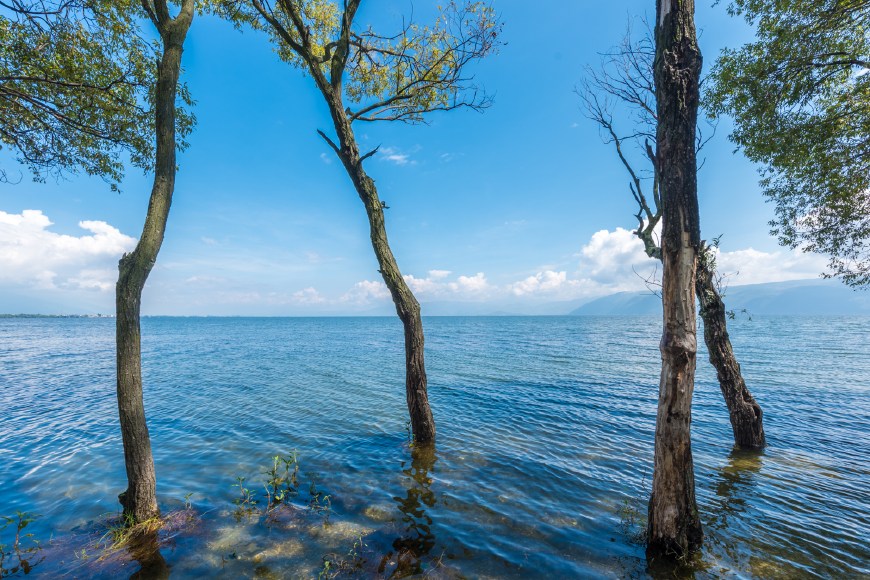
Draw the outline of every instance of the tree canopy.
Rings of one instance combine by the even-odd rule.
[[[829,255],[831,274],[854,286],[870,285],[870,75],[866,74],[870,68],[870,0],[734,0],[728,10],[734,15],[741,15],[757,29],[756,40],[737,49],[723,51],[713,71],[714,82],[705,95],[710,113],[733,115],[736,124],[731,139],[744,150],[748,158],[761,164],[763,194],[775,204],[776,218],[770,224],[781,244]]]
[[[395,120],[414,123],[424,122],[424,113],[466,107],[480,110],[492,103],[467,71],[467,65],[493,51],[498,45],[500,28],[492,8],[483,2],[450,2],[443,7],[433,25],[423,26],[413,22],[404,22],[400,30],[392,34],[382,34],[369,27],[354,27],[354,18],[361,1],[351,0],[341,3],[330,0],[277,0],[274,4],[266,0],[223,0],[223,9],[233,20],[267,31],[273,38],[282,59],[310,72],[321,91],[342,95],[349,106],[345,112],[349,121],[372,121]]]
[[[147,169],[152,166],[154,156],[153,116],[155,78],[159,48],[157,43],[141,34],[138,19],[145,16],[142,3],[131,0],[1,0],[0,5],[0,147],[6,147],[37,181],[79,171],[105,178],[115,188],[123,176],[126,162]],[[193,123],[193,117],[181,109],[178,130],[182,143]],[[184,103],[192,103],[186,88],[182,86],[179,93]],[[0,166],[0,180],[15,180]]]

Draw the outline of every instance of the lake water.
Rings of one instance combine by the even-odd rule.
[[[407,443],[401,324],[395,318],[152,318],[143,320],[143,362],[146,405],[158,477],[158,493],[164,513],[182,508],[187,493],[197,518],[163,538],[162,556],[174,577],[318,577],[326,560],[350,573],[396,577],[417,572],[433,577],[510,578],[643,577],[647,574],[635,516],[645,514],[652,469],[660,320],[654,317],[426,318],[428,375],[439,440],[434,455],[413,454]],[[727,413],[705,351],[699,353],[692,433],[699,507],[706,536],[703,552],[684,575],[786,578],[870,577],[870,318],[755,317],[731,322],[732,339],[750,389],[764,409],[769,447],[761,454],[733,452]],[[117,495],[126,485],[114,389],[114,321],[110,319],[0,319],[0,516],[25,511],[42,515],[28,528],[42,544],[32,575],[116,578],[133,574],[140,565],[121,556],[99,559],[93,545],[107,516],[118,514]],[[298,451],[301,491],[293,506],[267,518],[239,513],[237,475],[263,505],[262,473],[275,454]],[[308,508],[312,485],[330,498],[329,510]],[[12,527],[0,534],[8,547]]]

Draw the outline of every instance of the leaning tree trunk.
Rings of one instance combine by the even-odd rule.
[[[695,275],[701,242],[697,193],[695,141],[701,60],[695,33],[693,0],[657,0],[655,76],[658,124],[657,129],[657,158],[663,209],[662,255],[663,269],[663,333],[660,346],[662,361],[655,440],[653,487],[649,505],[647,556],[651,559],[659,557],[683,557],[700,546],[703,535],[697,509],[690,435],[692,399],[697,346],[695,296]]]
[[[727,329],[725,305],[715,285],[714,274],[702,256],[699,260],[695,284],[704,328],[704,336],[711,363],[716,369],[721,391],[729,411],[735,444],[742,449],[759,449],[765,446],[765,438],[762,417],[762,410],[746,386],[738,363],[734,354]]]
[[[704,339],[708,350],[710,363],[716,369],[719,386],[729,412],[735,446],[743,449],[762,449],[766,443],[762,417],[762,410],[747,387],[731,344],[727,328],[726,308],[714,280],[714,272],[709,266],[703,249],[699,257],[696,275],[695,287],[704,328]],[[645,244],[647,255],[661,261],[661,250],[652,239],[651,231],[641,231],[635,233]]]
[[[185,0],[180,15],[173,20],[164,18],[166,6],[163,0],[162,11],[158,9],[156,21],[163,43],[163,53],[158,65],[158,77],[156,91],[156,153],[155,176],[143,231],[136,248],[119,261],[119,277],[116,287],[116,319],[117,395],[128,487],[119,497],[125,515],[137,522],[159,515],[156,497],[156,475],[144,409],[141,370],[140,321],[141,295],[148,276],[155,262],[162,243],[174,188],[176,167],[176,92],[180,69],[183,43],[193,14],[193,0]]]
[[[428,398],[424,354],[424,336],[419,303],[403,278],[388,242],[384,217],[384,205],[379,198],[375,183],[364,171],[360,154],[350,123],[345,114],[339,97],[333,94],[327,96],[340,146],[337,152],[366,210],[369,222],[371,242],[379,265],[379,271],[389,291],[404,329],[406,373],[406,397],[415,444],[426,445],[434,442],[436,433],[434,420]]]

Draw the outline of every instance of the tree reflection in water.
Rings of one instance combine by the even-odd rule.
[[[714,515],[707,525],[715,529],[724,529],[729,525],[728,518],[733,515],[739,515],[745,508],[747,488],[751,488],[754,477],[761,470],[763,452],[755,450],[744,450],[734,449],[729,456],[727,464],[717,469],[716,475],[715,500],[715,506],[710,512]]]
[[[170,578],[170,568],[160,551],[160,544],[157,530],[150,530],[137,535],[129,541],[128,550],[131,557],[140,564],[140,569],[131,575],[131,580],[162,580]]]
[[[742,537],[747,539],[750,545],[752,541],[751,523],[742,517],[746,509],[747,498],[751,497],[756,477],[762,467],[763,451],[734,449],[729,455],[727,463],[716,469],[711,482],[713,494],[709,505],[701,508],[706,516],[704,523],[705,535],[703,551],[686,560],[671,561],[664,559],[648,562],[645,573],[655,579],[692,578],[708,575],[715,570],[715,563],[723,552],[732,560],[739,560],[743,558],[738,552],[747,548],[744,544],[734,542],[733,537]],[[727,539],[719,535],[719,531],[727,531]]]
[[[378,572],[392,578],[423,573],[427,565],[428,557],[436,542],[432,529],[432,518],[427,512],[427,508],[432,508],[436,502],[435,494],[431,490],[432,479],[430,474],[438,458],[434,446],[412,447],[412,460],[410,466],[402,471],[407,487],[405,497],[394,497],[402,514],[401,523],[403,529],[400,536],[392,542],[393,551],[389,552],[381,559]]]

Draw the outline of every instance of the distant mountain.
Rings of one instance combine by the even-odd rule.
[[[752,315],[870,315],[870,292],[852,290],[836,280],[811,279],[782,282],[736,286],[726,288],[724,300],[727,308],[738,311],[745,309]],[[571,315],[654,315],[661,313],[661,299],[650,292],[622,292],[594,300],[572,311]]]

